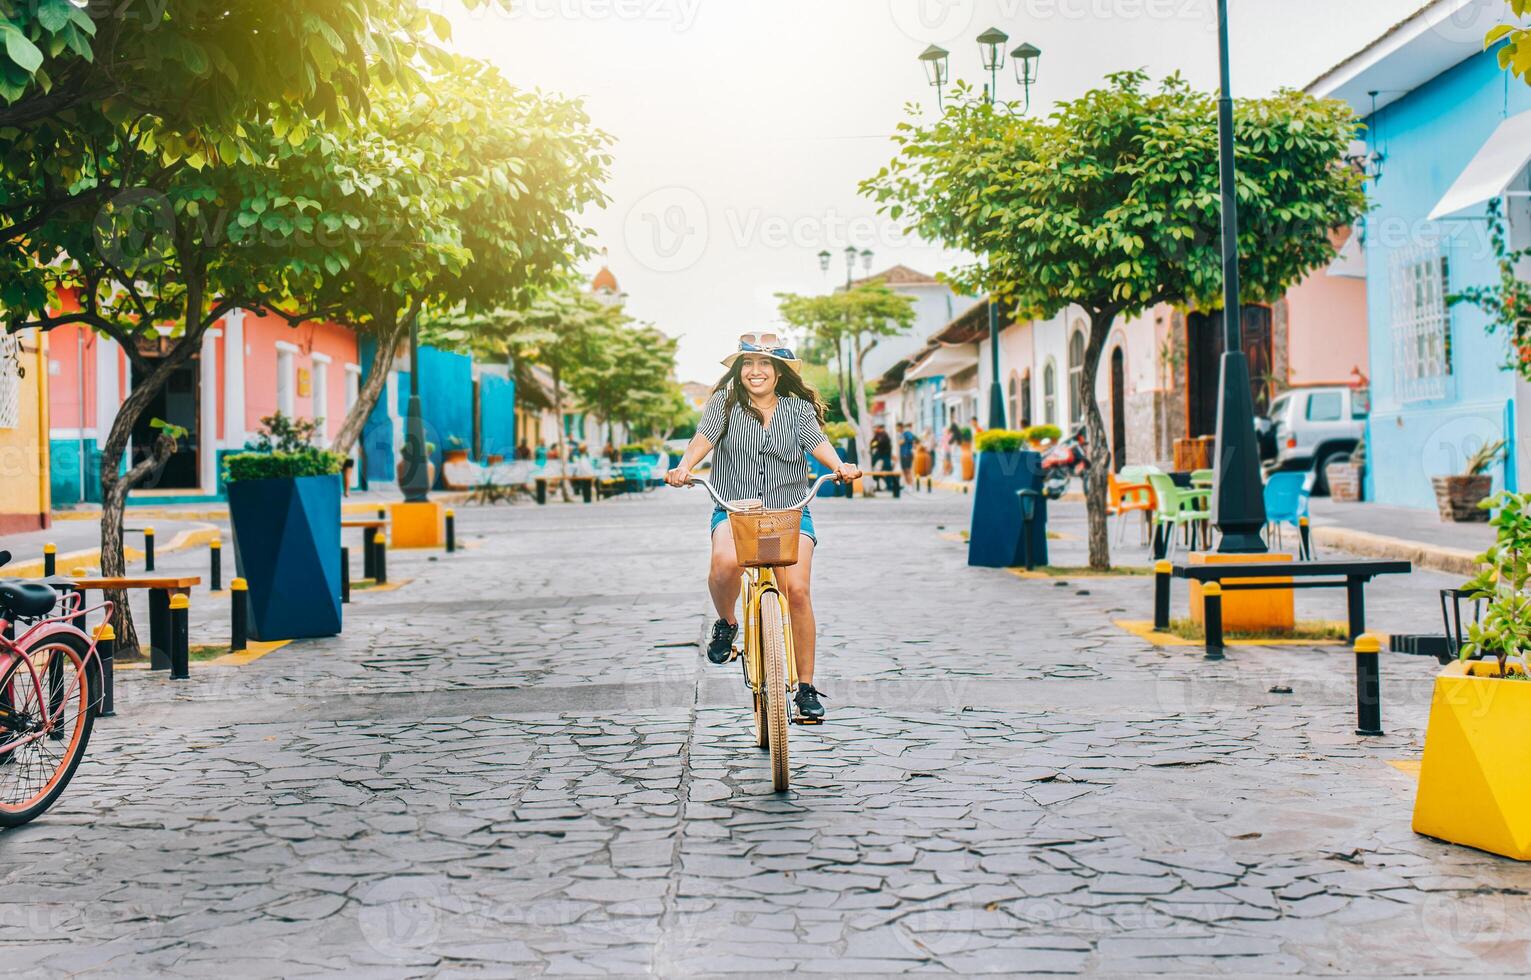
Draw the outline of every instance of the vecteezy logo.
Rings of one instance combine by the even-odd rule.
[[[145,188],[135,188],[122,191],[109,200],[98,211],[92,228],[99,255],[117,268],[130,272],[142,272],[165,262],[165,248],[175,228],[174,209],[164,194]]]
[[[1473,0],[1459,6],[1444,5],[1437,21],[1430,26],[1430,32],[1454,44],[1471,45],[1480,50],[1490,29],[1510,18],[1508,5],[1498,0]]]
[[[439,879],[416,876],[402,876],[379,880],[362,895],[362,907],[358,916],[359,927],[369,945],[380,954],[396,959],[409,959],[437,941],[440,933],[441,905],[446,897],[445,887]]]
[[[971,28],[975,5],[974,0],[889,0],[889,13],[899,30],[912,39],[923,43],[948,41]]]
[[[679,272],[691,267],[701,258],[707,247],[709,235],[708,213],[704,202],[696,192],[684,187],[671,186],[654,190],[644,196],[628,211],[624,227],[624,238],[630,254],[645,267],[656,272]]]

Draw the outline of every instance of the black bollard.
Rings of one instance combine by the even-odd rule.
[[[44,577],[50,577],[56,574],[56,560],[57,550],[56,545],[50,542],[45,544],[43,550],[43,573]]]
[[[210,553],[210,591],[216,592],[221,590],[221,542],[220,538],[215,538],[209,543]]]
[[[377,519],[385,521],[388,519],[387,511],[385,507],[379,507],[377,510]]]
[[[1218,582],[1208,582],[1203,585],[1205,638],[1205,660],[1219,661],[1225,659],[1222,622],[1222,589]]]
[[[1310,560],[1314,558],[1311,541],[1311,531],[1308,517],[1304,516],[1299,518],[1300,556],[1302,560]]]
[[[248,643],[248,605],[247,584],[244,578],[235,577],[230,583],[231,605],[231,634],[230,651],[235,652],[246,650]]]
[[[1374,634],[1364,633],[1355,640],[1354,649],[1356,664],[1357,698],[1357,727],[1354,733],[1361,736],[1380,736],[1384,734],[1381,727],[1380,704],[1380,641]]]
[[[96,630],[96,647],[102,681],[99,716],[110,717],[115,715],[114,698],[114,681],[115,631],[110,623],[104,623]]]
[[[447,553],[454,553],[456,549],[455,536],[455,511],[449,508],[445,512],[445,545]]]
[[[155,533],[153,527],[148,527],[144,529],[144,541],[145,571],[155,571]]]
[[[1038,491],[1030,489],[1017,490],[1017,494],[1022,514],[1022,539],[1024,568],[1029,571],[1034,568],[1033,547],[1033,538],[1037,504],[1041,497]]]
[[[374,577],[375,585],[381,585],[387,582],[386,564],[387,542],[386,535],[379,534],[375,540]]]
[[[169,603],[170,629],[169,654],[171,679],[189,679],[189,597],[183,593],[177,593],[171,597]]]
[[[351,598],[351,586],[349,556],[349,551],[348,547],[341,547],[341,603],[349,603]]]
[[[1170,594],[1172,571],[1172,566],[1170,562],[1162,560],[1155,563],[1154,570],[1155,576],[1154,629],[1158,631],[1168,630],[1170,625]]]
[[[373,527],[364,527],[363,532],[363,579],[375,579],[375,564],[376,540],[378,533],[378,529]]]

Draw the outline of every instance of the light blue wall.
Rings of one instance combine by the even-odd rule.
[[[484,455],[497,454],[513,459],[515,448],[515,385],[513,380],[486,374],[480,377],[480,409],[481,447]]]
[[[1440,236],[1449,264],[1448,292],[1497,282],[1498,275],[1488,243],[1486,221],[1427,222],[1426,217],[1505,116],[1531,110],[1531,88],[1513,79],[1508,86],[1492,52],[1472,57],[1378,112],[1374,129],[1387,155],[1381,180],[1367,187],[1373,207],[1366,220],[1370,366],[1373,406],[1368,435],[1367,499],[1417,507],[1434,507],[1430,477],[1461,472],[1464,459],[1485,439],[1513,438],[1514,375],[1502,369],[1506,346],[1502,336],[1486,334],[1486,316],[1467,305],[1450,307],[1452,374],[1444,397],[1429,401],[1402,402],[1395,386],[1390,272],[1396,252]],[[1513,479],[1511,467],[1496,468],[1496,490]],[[1481,216],[1481,207],[1460,216]]]
[[[467,355],[421,346],[419,353],[421,376],[420,394],[426,441],[436,446],[430,457],[440,475],[443,451],[449,447],[449,438],[455,434],[462,442],[463,448],[471,448],[472,432],[472,387],[471,358]],[[407,416],[411,372],[398,371],[396,413],[402,417]]]

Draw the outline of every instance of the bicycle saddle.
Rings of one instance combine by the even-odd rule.
[[[51,611],[60,596],[52,587],[43,584],[18,580],[0,580],[0,605],[10,616],[33,617],[43,616]]]

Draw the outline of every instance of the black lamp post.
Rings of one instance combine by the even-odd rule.
[[[991,378],[988,421],[990,428],[1004,428],[1006,424],[1006,407],[1000,379],[999,337],[1000,333],[999,311],[991,293],[987,310],[991,355]],[[990,74],[990,82],[985,86],[984,98],[991,105],[997,105],[997,78],[1004,65],[1008,34],[992,26],[976,38],[979,45],[981,67]],[[1023,43],[1010,52],[1018,84],[1022,85],[1024,96],[1024,112],[1029,110],[1029,89],[1036,80],[1041,50],[1034,45]],[[942,106],[942,89],[949,77],[948,51],[932,43],[919,57],[924,66],[928,82],[938,90],[938,106]]]
[[[407,503],[427,501],[430,481],[427,450],[419,389],[420,369],[418,327],[418,313],[410,321],[410,394],[406,414],[404,456],[405,463],[403,482],[401,488]]]
[[[1242,347],[1242,326],[1238,261],[1238,229],[1236,209],[1233,104],[1230,83],[1227,16],[1227,0],[1218,0],[1218,18],[1221,94],[1218,103],[1223,275],[1224,279],[1224,348],[1221,365],[1212,518],[1221,534],[1219,553],[1265,553],[1268,549],[1261,532],[1266,524],[1248,362]]]

